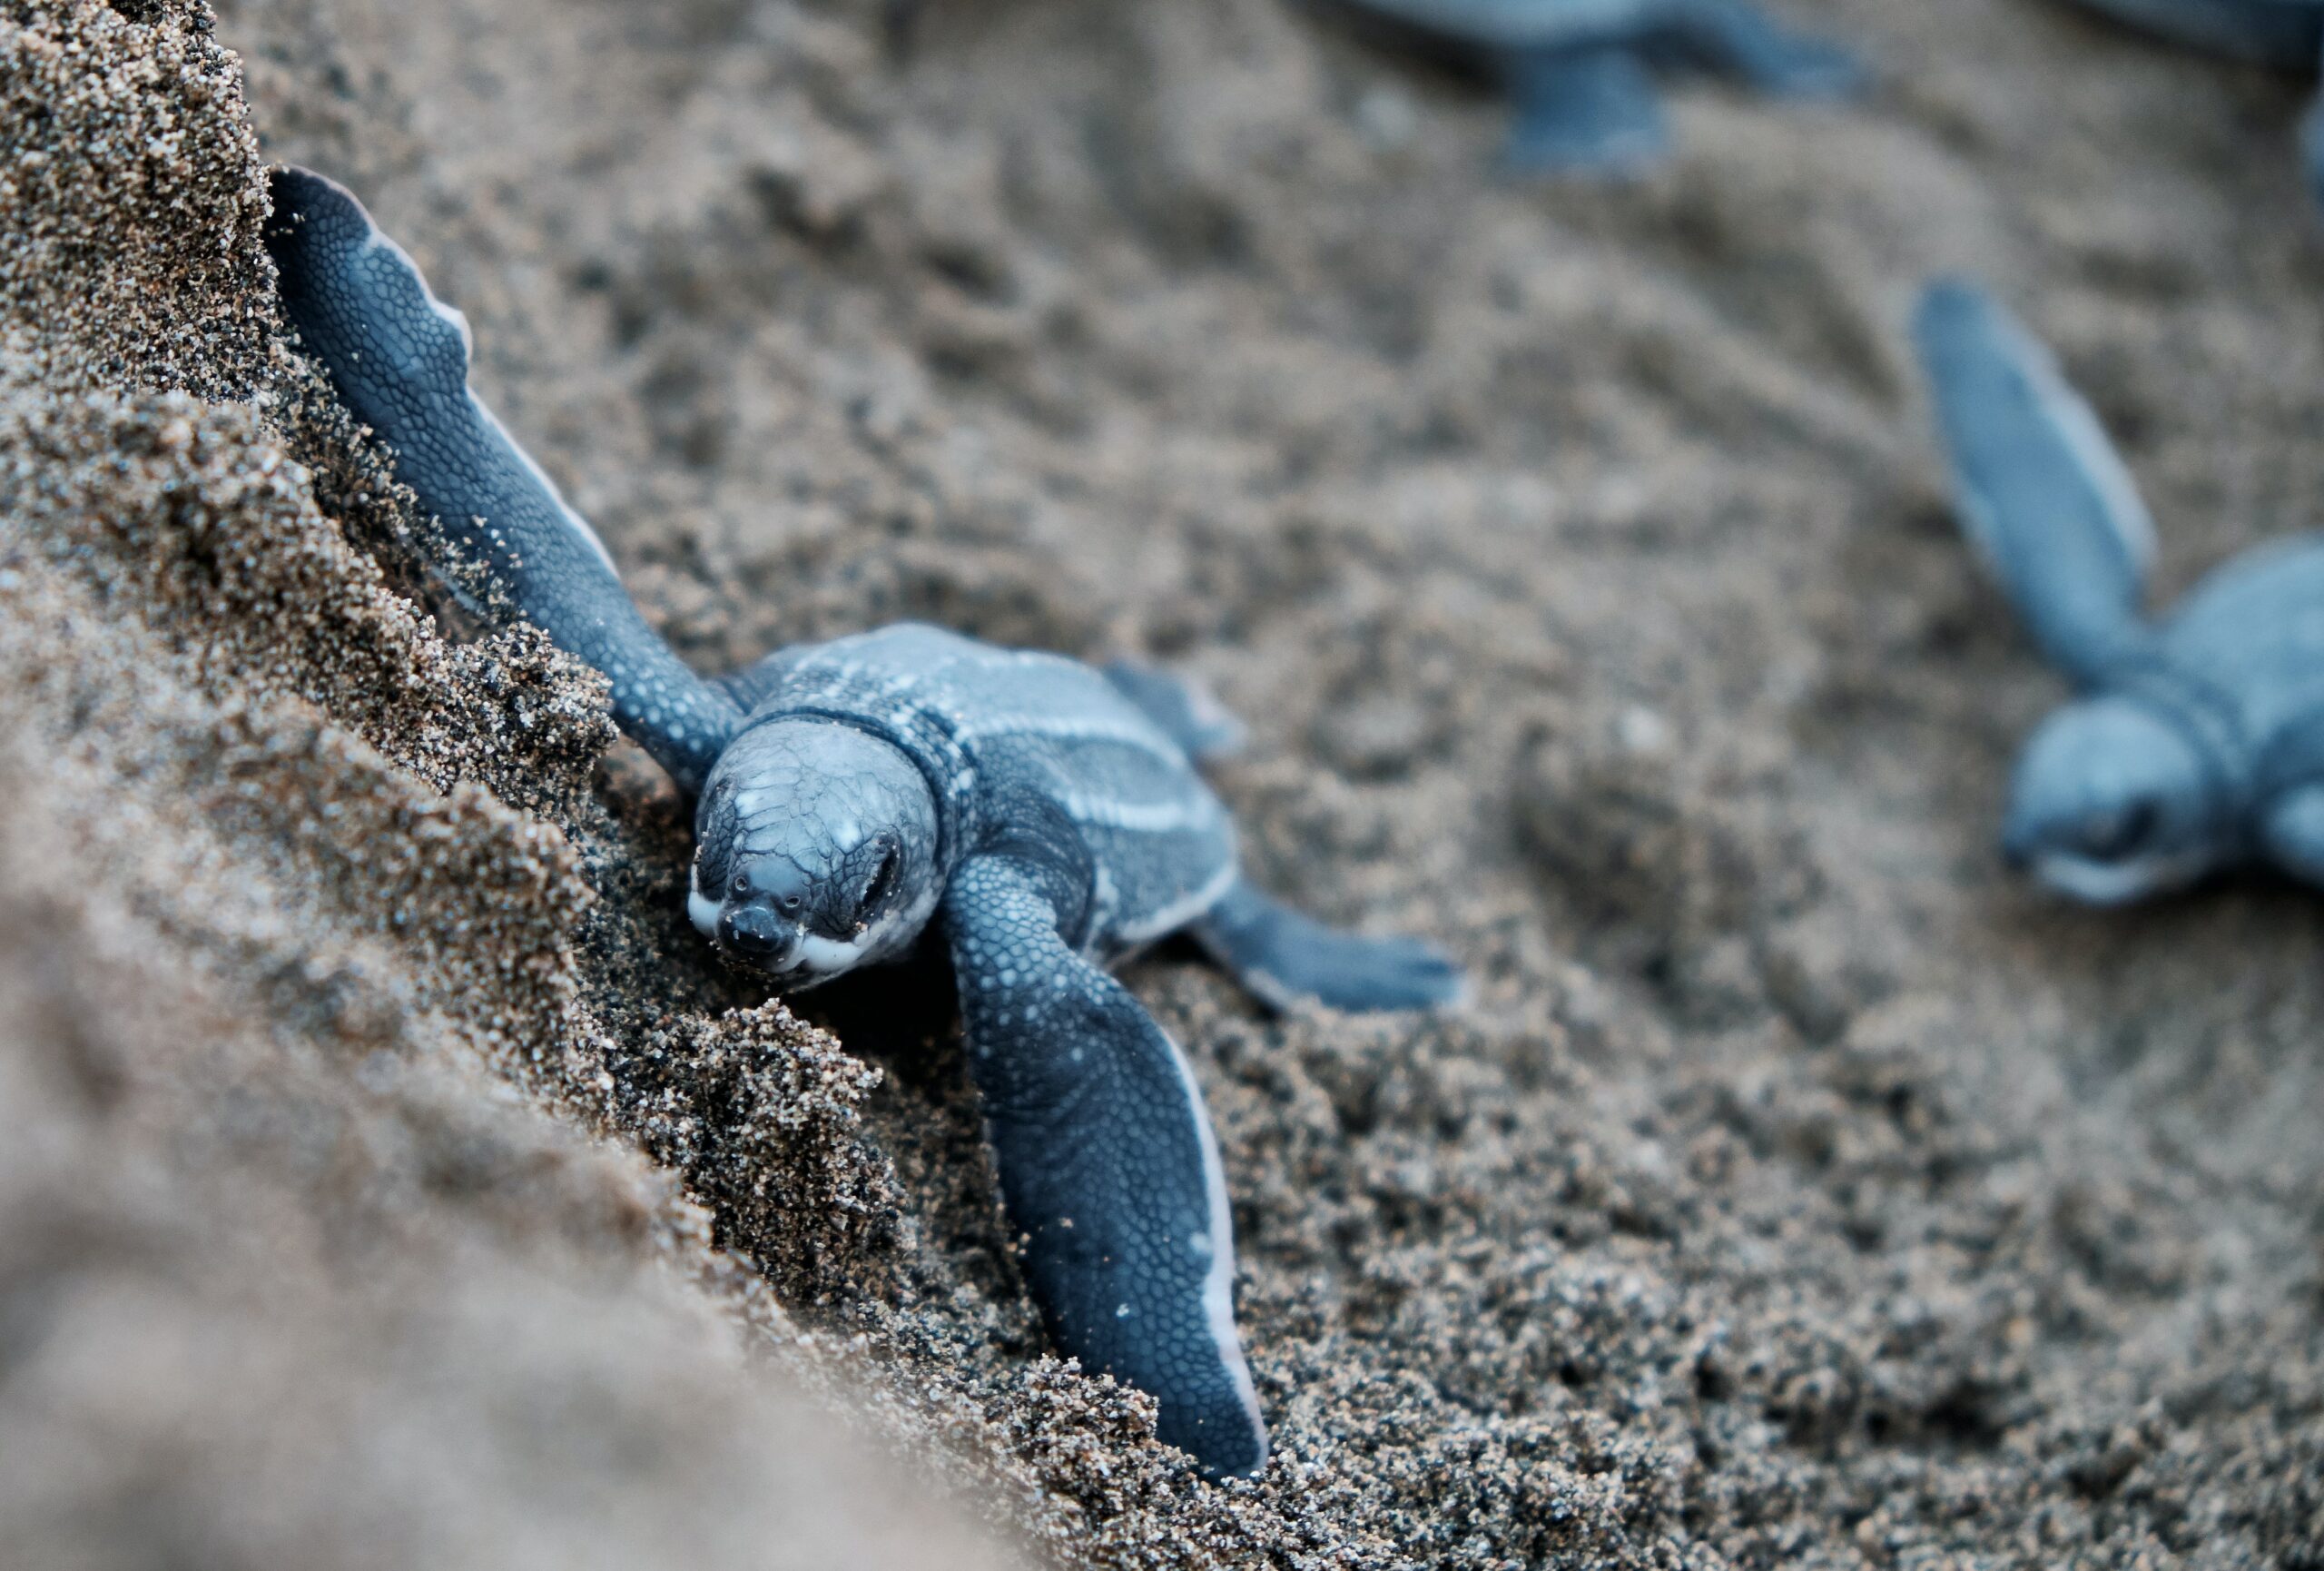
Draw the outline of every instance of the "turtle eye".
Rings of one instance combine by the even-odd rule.
[[[861,903],[861,910],[867,914],[880,906],[893,891],[900,867],[900,853],[898,847],[891,844],[885,847],[881,860],[866,888]]]
[[[746,873],[737,872],[732,879],[730,888],[734,896],[737,898],[746,897],[751,892],[751,882]]]

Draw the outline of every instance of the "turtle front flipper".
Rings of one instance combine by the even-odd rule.
[[[2129,475],[2089,407],[2065,380],[2053,355],[1984,291],[1967,282],[1944,280],[1926,288],[1915,317],[1914,335],[1952,468],[1961,524],[2050,660],[2083,686],[2092,686],[2148,642],[2139,608],[2153,545],[2152,523]]]
[[[616,721],[689,791],[695,791],[742,717],[736,706],[688,669],[639,616],[596,535],[468,386],[470,339],[462,315],[436,299],[411,258],[379,230],[353,194],[320,175],[286,165],[271,171],[266,245],[276,264],[284,315],[350,411],[393,450],[396,479],[410,488],[463,565],[481,569],[522,613],[564,648],[609,677]]]
[[[1669,150],[1669,130],[1651,74],[1631,45],[1612,43],[1511,50],[1496,64],[1516,110],[1502,156],[1503,166],[1514,174],[1627,176],[1659,160]]]
[[[1269,897],[1246,881],[1237,881],[1214,907],[1187,930],[1197,943],[1256,997],[1281,1010],[1305,999],[1354,1013],[1435,1009],[1457,1003],[1466,989],[1462,970],[1425,944],[1407,937],[1372,938],[1334,930]]]
[[[1123,986],[1073,951],[1059,934],[1057,914],[1034,872],[1014,860],[985,855],[955,874],[943,906],[969,1052],[1009,1216],[1023,1240],[1022,1269],[1053,1340],[1091,1372],[1107,1372],[1157,1398],[1160,1438],[1188,1452],[1211,1474],[1256,1474],[1266,1458],[1266,1435],[1233,1322],[1231,1223],[1222,1171],[1201,1096],[1179,1050]]]

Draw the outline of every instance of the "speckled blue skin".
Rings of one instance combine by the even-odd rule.
[[[1056,656],[1000,649],[933,627],[910,624],[778,653],[716,682],[697,677],[645,627],[594,537],[468,389],[468,330],[347,192],[318,175],[275,171],[268,239],[287,316],[348,407],[394,450],[397,470],[462,557],[480,566],[521,613],[613,678],[616,720],[698,798],[690,914],[720,950],[793,990],[908,952],[934,922],[954,961],[970,1060],[1032,1296],[1061,1349],[1157,1398],[1161,1436],[1217,1475],[1256,1472],[1267,1454],[1265,1428],[1232,1319],[1232,1227],[1217,1151],[1197,1088],[1178,1048],[1103,965],[1182,928],[1271,1003],[1307,997],[1346,1009],[1431,1008],[1458,994],[1459,973],[1421,944],[1338,934],[1284,908],[1239,878],[1231,821],[1194,766],[1234,730],[1190,688],[1139,667],[1100,672]]]
[[[1333,0],[1359,21],[1432,53],[1482,68],[1502,82],[1517,109],[1503,163],[1513,173],[1619,177],[1634,173],[1664,156],[1670,140],[1651,74],[1655,67],[1676,64],[1718,72],[1774,95],[1797,99],[1836,99],[1857,90],[1865,74],[1854,56],[1837,45],[1789,32],[1772,22],[1748,0]]]
[[[2324,0],[2079,0],[2082,5],[2163,37],[2231,58],[2292,69],[2314,71],[2324,58]],[[2324,203],[2324,98],[2319,98],[2303,120],[2299,136],[2303,167],[2312,193]]]
[[[1953,469],[1961,523],[2050,659],[2076,684],[2081,695],[2042,724],[2017,765],[2004,850],[2058,891],[2095,904],[2125,903],[2248,860],[2266,861],[2300,880],[2324,885],[2324,536],[2301,536],[2250,551],[2209,575],[2168,618],[2151,623],[2140,612],[2152,531],[2129,477],[2086,404],[2069,388],[2051,354],[1982,290],[1950,280],[1929,286],[1915,314],[1915,337]]]

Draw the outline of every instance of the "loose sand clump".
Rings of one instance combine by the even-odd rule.
[[[1786,11],[1864,44],[1885,84],[1861,108],[1807,113],[1683,94],[1679,160],[1635,190],[1516,191],[1485,177],[1499,112],[1266,0],[1003,0],[902,12],[865,0],[508,0],[463,7],[382,0],[0,4],[0,1065],[15,1136],[0,1161],[0,1512],[57,1564],[120,1564],[192,1544],[220,1564],[1000,1564],[992,1537],[1058,1564],[1244,1566],[2324,1565],[2323,934],[2313,897],[2255,882],[2105,920],[2050,906],[1995,865],[1991,819],[2014,739],[2056,695],[1945,523],[1898,329],[1925,270],[1974,268],[2025,305],[2093,393],[2163,519],[2167,590],[2239,546],[2309,524],[2324,390],[2324,265],[2282,145],[2298,88],[2144,45],[2031,0],[1798,0]],[[1446,1021],[1275,1020],[1168,948],[1128,973],[1194,1060],[1219,1131],[1241,1252],[1238,1307],[1277,1453],[1263,1479],[1212,1487],[1151,1439],[1152,1404],[1051,1357],[1012,1266],[940,965],[770,1003],[686,927],[684,805],[606,721],[603,684],[531,634],[451,616],[426,521],[281,332],[262,252],[260,141],[350,182],[477,327],[479,386],[606,536],[645,612],[704,669],[904,615],[1077,653],[1184,659],[1252,724],[1253,751],[1221,772],[1258,875],[1328,917],[1435,934],[1475,967],[1476,1003]],[[838,1427],[878,1460],[822,1457]]]
[[[44,767],[12,716],[0,777],[13,808],[0,834],[0,1099],[15,1133],[0,1161],[0,1287],[7,1372],[0,1409],[11,1442],[0,1491],[14,1559],[55,1567],[173,1564],[299,1567],[637,1566],[683,1548],[690,1564],[807,1566],[1005,1563],[832,1433],[834,1421],[747,1352],[747,1339],[667,1269],[675,1254],[702,1249],[703,1221],[651,1166],[527,1108],[457,1052],[416,1051],[408,1032],[304,1010],[330,992],[308,975],[254,989],[186,968],[182,935],[118,902],[116,870],[102,856],[59,857],[84,805],[71,774]]]

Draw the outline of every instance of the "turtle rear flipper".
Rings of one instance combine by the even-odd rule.
[[[1201,1097],[1180,1051],[1128,991],[1064,943],[1038,874],[1007,856],[971,859],[954,877],[943,905],[972,1078],[979,1089],[1009,1218],[1019,1236],[1027,1283],[1053,1339],[1090,1373],[1108,1373],[1158,1399],[1160,1439],[1189,1452],[1211,1474],[1256,1474],[1266,1459],[1265,1428],[1232,1319],[1232,1221],[1220,1162]]]
[[[1117,658],[1100,668],[1106,680],[1192,758],[1199,763],[1232,756],[1245,746],[1248,736],[1241,722],[1203,687],[1188,678],[1141,663]]]
[[[2087,404],[2066,382],[2052,353],[1984,291],[1967,282],[1942,280],[1925,290],[1912,329],[1949,458],[1962,526],[2050,660],[2083,686],[2092,685],[2147,640],[2139,606],[2153,548],[2152,524],[2128,473]]]
[[[639,616],[596,537],[468,386],[470,341],[464,318],[434,297],[413,260],[380,231],[353,195],[333,182],[303,169],[283,165],[270,172],[271,214],[264,239],[276,265],[284,315],[351,413],[393,450],[395,475],[435,518],[461,565],[479,568],[559,646],[606,674],[613,684],[615,719],[690,791],[697,788],[741,717],[735,706],[686,667]]]
[[[1516,109],[1502,158],[1504,168],[1516,174],[1588,174],[1614,179],[1635,173],[1665,154],[1670,137],[1651,74],[1626,43],[1512,50],[1499,59],[1498,66]]]
[[[1258,998],[1278,1008],[1289,1008],[1304,998],[1354,1013],[1442,1008],[1458,1001],[1466,988],[1461,969],[1424,944],[1404,937],[1372,938],[1332,929],[1267,896],[1246,881],[1239,881],[1189,932],[1198,944]]]
[[[1770,94],[1798,99],[1837,99],[1854,94],[1863,85],[1866,74],[1860,58],[1838,44],[1784,28],[1745,0],[1678,0],[1667,7],[1669,15],[1649,33],[1649,52],[1658,58],[1669,58],[1732,77]]]

